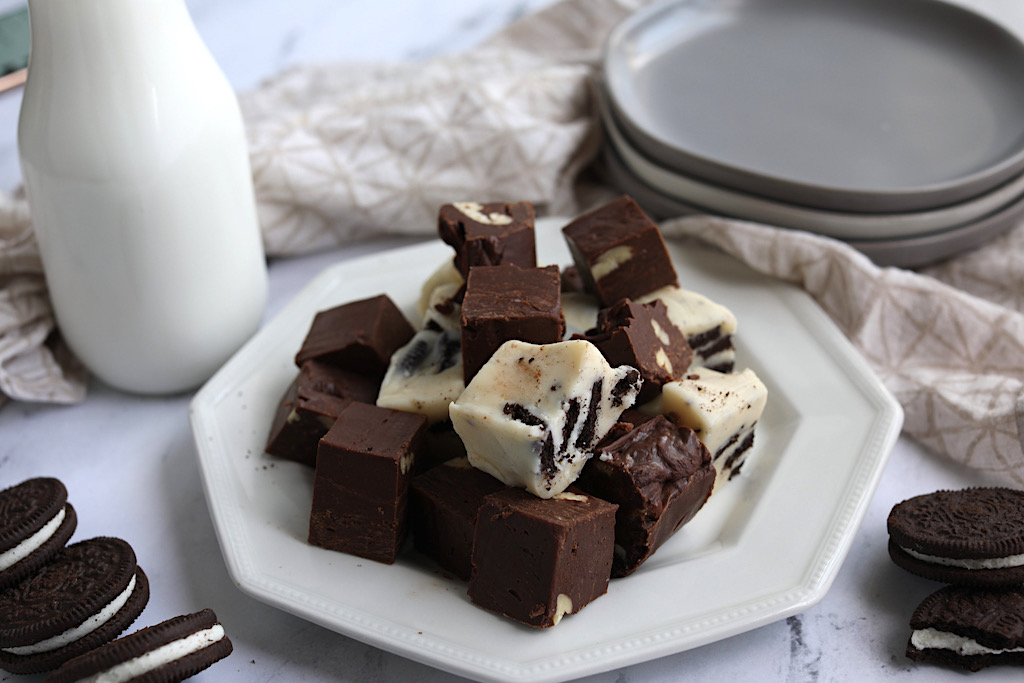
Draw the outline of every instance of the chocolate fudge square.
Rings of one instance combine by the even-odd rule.
[[[470,271],[462,310],[461,335],[465,384],[469,382],[504,342],[513,339],[535,344],[545,344],[561,341],[565,333],[565,322],[561,309],[560,277],[557,266],[524,269],[514,265],[477,266]]]
[[[439,465],[413,479],[410,490],[410,518],[414,544],[416,549],[434,560],[442,567],[464,581],[470,579],[473,540],[478,513],[485,496],[505,488],[503,483],[486,473],[471,466],[464,456]]]
[[[536,268],[535,232],[534,228],[535,212],[533,205],[528,202],[506,203],[496,202],[492,203],[463,202],[443,205],[439,211],[438,230],[440,238],[455,249],[454,263],[465,281],[471,268],[476,266],[515,265],[525,268]]]
[[[613,554],[615,514],[617,506],[572,488],[550,499],[541,499],[520,488],[507,488],[487,496],[479,512],[474,537],[473,564],[468,593],[474,604],[532,627],[541,628],[556,625],[563,615],[575,613],[608,590]]]
[[[661,415],[638,425],[614,441],[602,443],[584,468],[576,485],[585,492],[618,505],[615,528],[615,552],[612,570],[612,577],[624,577],[636,570],[659,547],[700,510],[711,494],[716,474],[710,454],[691,429],[678,427]]]
[[[624,195],[575,219],[562,229],[576,266],[587,290],[597,296],[603,306],[611,306],[624,297],[633,299],[664,286],[677,284],[677,276],[658,227],[630,197]]]
[[[341,305],[317,313],[295,360],[300,367],[306,361],[312,359],[382,379],[392,354],[412,338],[414,330],[401,312],[387,295],[374,297]]]
[[[351,403],[340,415],[320,443],[314,480],[313,497],[308,539],[311,544],[389,564],[394,562],[407,532],[408,490],[416,458],[422,444],[427,419],[422,416],[360,403]]]
[[[268,454],[305,464],[311,467],[315,466],[319,441],[334,423],[338,415],[353,401],[374,403],[380,385],[374,378],[311,360],[303,363],[299,373],[284,394],[273,419],[266,449]]]
[[[693,352],[684,335],[669,319],[666,305],[661,300],[648,304],[643,304],[624,299],[610,307],[602,309],[598,315],[598,327],[578,337],[594,343],[612,366],[628,365],[638,369],[643,379],[642,389],[637,398],[638,405],[658,397],[664,384],[682,377],[692,362]]]

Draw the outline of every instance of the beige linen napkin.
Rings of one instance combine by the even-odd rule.
[[[593,181],[589,165],[601,141],[600,127],[589,85],[596,72],[600,46],[610,27],[646,0],[567,0],[522,20],[470,52],[417,63],[312,65],[289,70],[241,98],[250,137],[255,184],[267,251],[272,256],[302,253],[348,243],[380,232],[433,235],[438,205],[454,199],[529,200],[549,215],[571,215],[611,195],[612,190]],[[905,432],[941,455],[989,473],[994,480],[1021,485],[1024,479],[1024,224],[982,249],[919,272],[879,268],[846,244],[814,235],[719,218],[691,217],[667,221],[663,227],[669,237],[709,242],[763,272],[798,284],[813,296],[857,346],[906,409]],[[85,374],[62,349],[56,336],[27,210],[21,197],[0,197],[0,393],[19,400],[74,402],[85,395]]]

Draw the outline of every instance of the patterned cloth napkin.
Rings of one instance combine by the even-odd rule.
[[[549,215],[572,215],[614,194],[591,171],[602,136],[591,88],[602,41],[610,27],[646,0],[566,0],[527,18],[466,53],[418,63],[312,65],[290,70],[241,97],[249,131],[255,184],[268,255],[282,256],[338,246],[382,232],[433,235],[438,205],[453,199],[528,200]],[[662,225],[668,237],[699,240],[724,250],[756,269],[799,285],[811,294],[864,355],[906,409],[905,432],[937,453],[987,473],[996,481],[1024,486],[1024,224],[979,250],[919,271],[880,268],[844,243],[810,234],[739,221],[701,216],[668,220]],[[21,401],[76,402],[85,396],[86,373],[64,349],[56,332],[24,198],[0,196],[0,394]]]

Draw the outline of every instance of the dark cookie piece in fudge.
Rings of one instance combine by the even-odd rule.
[[[534,228],[535,213],[533,205],[528,202],[507,203],[497,202],[491,203],[461,202],[443,205],[439,211],[438,230],[441,239],[455,249],[454,263],[464,279],[468,278],[469,269],[477,266],[514,265],[524,268],[536,267],[535,233]]]
[[[389,564],[394,562],[406,535],[408,490],[416,460],[422,447],[427,418],[419,415],[353,402],[338,417],[335,423],[320,442],[315,475],[308,538],[311,544]]]
[[[486,495],[506,488],[504,484],[488,474],[471,466],[465,457],[443,463],[414,478],[410,490],[410,518],[414,544],[417,550],[433,559],[442,567],[464,581],[470,579],[473,540],[478,513]]]
[[[643,385],[637,400],[638,405],[659,397],[663,384],[681,378],[692,362],[693,352],[681,331],[669,320],[665,304],[659,300],[649,304],[642,304],[625,299],[600,311],[596,328],[588,331],[585,336],[575,336],[591,342],[599,349],[612,366],[628,365],[638,369],[643,379]]]
[[[612,563],[616,506],[572,488],[550,499],[541,499],[520,488],[507,488],[487,496],[479,512],[474,538],[472,574],[469,585],[469,597],[477,605],[533,627],[541,628],[553,626],[565,615],[574,613],[607,591]]]
[[[620,578],[633,572],[670,537],[696,514],[708,499],[714,486],[715,471],[710,454],[691,429],[678,427],[662,415],[640,424],[612,442],[604,441],[584,468],[576,485],[585,492],[618,505],[615,532],[615,554],[611,576]]]
[[[393,353],[412,338],[414,329],[388,296],[380,295],[375,297],[348,303],[317,313],[294,362],[300,367],[305,361],[313,359],[381,379],[386,371]]]
[[[523,269],[513,265],[474,267],[469,276],[465,298],[463,302],[461,342],[463,359],[464,380],[467,385],[480,369],[504,342],[513,339],[535,344],[546,344],[561,341],[565,333],[565,321],[561,311],[559,270],[556,266]]]
[[[610,306],[624,298],[634,299],[661,287],[677,284],[677,276],[661,234],[657,226],[629,196],[623,196],[575,219],[562,229],[580,275],[587,289],[599,298],[603,306]]]
[[[913,613],[910,622],[913,632],[907,644],[906,655],[911,660],[958,667],[972,671],[999,664],[1024,664],[1024,594],[1021,587],[998,589],[985,589],[954,585],[943,588],[925,598]]]
[[[315,466],[319,441],[331,427],[339,414],[353,401],[372,404],[376,399],[379,383],[375,378],[325,364],[314,360],[303,363],[299,373],[282,398],[273,420],[266,448],[268,454],[302,463],[311,467]]]

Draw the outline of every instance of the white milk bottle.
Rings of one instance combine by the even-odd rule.
[[[25,187],[58,325],[68,344],[89,369],[110,385],[133,392],[160,394],[192,389],[211,375],[259,326],[267,298],[267,277],[243,123],[234,92],[195,29],[184,0],[29,0],[31,56],[19,122],[18,142]]]

